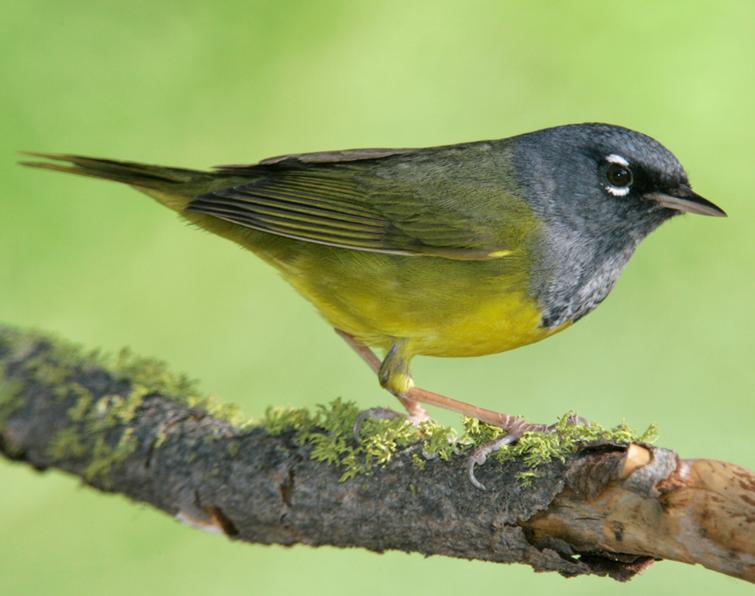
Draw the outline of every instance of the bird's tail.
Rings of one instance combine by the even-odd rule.
[[[144,192],[170,208],[178,210],[182,209],[191,197],[199,193],[218,176],[216,174],[195,170],[149,165],[135,162],[121,161],[64,154],[24,152],[24,155],[45,159],[50,161],[21,161],[20,165],[110,180],[126,184]]]

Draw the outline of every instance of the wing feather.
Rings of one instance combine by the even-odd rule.
[[[298,156],[264,161],[256,166],[225,166],[219,171],[249,174],[250,182],[217,190],[195,197],[188,206],[188,210],[219,218],[248,228],[293,239],[360,251],[417,256],[430,256],[466,260],[487,260],[511,254],[510,248],[496,233],[495,224],[482,225],[474,209],[466,209],[466,201],[481,191],[473,180],[468,187],[437,184],[428,186],[426,176],[406,176],[405,169],[391,175],[374,165],[397,154],[382,149],[376,158],[364,158],[371,155],[363,149],[358,159],[343,159],[329,164],[324,157],[304,159]]]

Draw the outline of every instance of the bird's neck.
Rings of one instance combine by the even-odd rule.
[[[530,291],[540,304],[543,313],[541,326],[548,328],[557,327],[567,322],[575,322],[590,312],[604,300],[612,289],[623,269],[639,243],[646,234],[639,231],[621,236],[609,232],[598,237],[588,237],[583,231],[560,228],[549,232],[547,241],[542,244],[536,259],[537,275],[532,275]]]

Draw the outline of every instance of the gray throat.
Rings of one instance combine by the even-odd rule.
[[[620,238],[610,232],[599,238],[586,238],[584,231],[566,229],[562,227],[545,234],[550,238],[540,247],[535,262],[535,274],[531,276],[530,292],[537,299],[542,311],[541,326],[547,328],[557,327],[567,322],[575,322],[598,306],[608,295],[635,249],[646,233],[634,230]]]

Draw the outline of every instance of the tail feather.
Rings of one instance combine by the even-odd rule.
[[[25,166],[103,179],[111,180],[146,189],[168,191],[173,187],[201,181],[210,177],[210,173],[187,169],[156,166],[133,162],[104,159],[73,155],[63,154],[32,152],[22,152],[23,155],[50,160],[46,162],[40,161],[21,161],[20,164]]]

